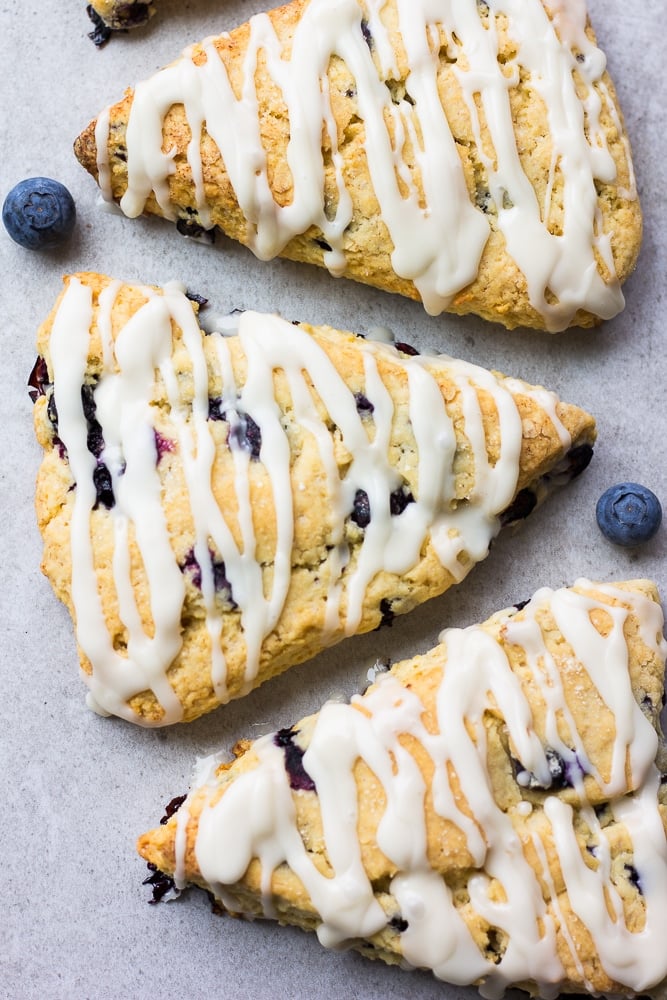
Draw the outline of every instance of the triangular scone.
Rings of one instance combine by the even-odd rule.
[[[488,998],[515,984],[548,998],[563,992],[647,993],[667,976],[667,854],[664,769],[658,735],[666,647],[656,587],[647,581],[601,585],[580,579],[571,589],[540,590],[528,604],[498,613],[483,625],[447,630],[431,652],[396,665],[351,704],[329,703],[315,716],[241,747],[231,765],[214,756],[200,763],[193,787],[182,803],[174,799],[164,824],[139,838],[138,851],[157,871],[150,878],[162,896],[172,876],[177,889],[191,882],[205,888],[232,914],[269,917],[316,931],[323,945],[348,945],[373,958],[431,970],[451,984],[477,984]]]
[[[247,312],[233,318],[238,335],[204,334],[195,307],[180,287],[148,288],[85,273],[71,278],[39,335],[35,382],[37,434],[46,451],[37,486],[37,512],[45,543],[43,568],[76,621],[82,667],[94,701],[101,709],[150,726],[192,719],[351,634],[367,631],[456,584],[485,555],[500,526],[524,518],[551,487],[571,478],[589,464],[595,432],[593,417],[544,390],[443,356],[423,358],[331,328],[292,324],[275,316]]]
[[[628,143],[613,88],[580,0],[513,0],[438,2],[395,0],[370,4],[355,0],[294,0],[289,5],[255,16],[242,27],[188,48],[181,57],[101,113],[74,143],[79,160],[97,179],[106,198],[117,200],[128,217],[150,211],[173,220],[186,235],[217,227],[267,260],[277,255],[325,266],[333,273],[422,300],[428,312],[475,313],[510,327],[525,325],[554,331],[611,317],[624,307],[620,284],[633,269],[640,244],[641,220]]]

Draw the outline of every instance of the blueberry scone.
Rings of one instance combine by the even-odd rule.
[[[397,664],[350,704],[332,703],[292,727],[238,746],[233,764],[216,755],[201,762],[188,796],[173,801],[162,825],[139,838],[138,851],[151,865],[155,899],[193,883],[209,891],[221,908],[235,915],[269,917],[315,931],[324,946],[348,946],[392,964],[428,969],[451,984],[478,984],[483,997],[500,997],[507,986],[518,986],[547,998],[562,992],[625,995],[654,992],[667,975],[667,867],[665,759],[658,735],[666,650],[656,586],[646,581],[606,584],[580,580],[571,588],[539,590],[526,605],[499,612],[482,625],[446,630],[430,653]]]
[[[181,57],[104,110],[75,141],[75,152],[108,199],[118,202],[127,217],[152,212],[171,220],[187,235],[218,228],[265,260],[280,255],[422,301],[428,313],[475,313],[510,327],[523,325],[556,331],[613,317],[624,305],[620,285],[634,267],[641,236],[641,217],[628,142],[612,84],[580,0],[458,0],[455,4],[422,0],[294,0],[231,31],[187,48]]]
[[[444,356],[426,358],[346,333],[250,312],[231,317],[226,333],[203,333],[194,304],[179,286],[156,288],[128,284],[95,274],[73,275],[40,332],[33,388],[37,436],[46,451],[37,483],[37,513],[44,540],[43,568],[75,620],[82,669],[93,707],[149,726],[191,720],[347,636],[373,629],[460,581],[486,555],[497,530],[528,515],[549,489],[583,470],[590,460],[595,433],[593,418],[547,391]]]

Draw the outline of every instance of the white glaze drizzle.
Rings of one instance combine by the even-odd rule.
[[[120,282],[105,286],[94,318],[89,288],[72,277],[55,318],[51,348],[60,437],[67,451],[76,487],[72,520],[72,589],[79,644],[92,665],[91,694],[98,709],[139,721],[125,701],[145,690],[153,690],[165,711],[164,724],[178,721],[182,712],[166,674],[181,648],[180,621],[186,590],[163,513],[152,395],[157,372],[164,387],[168,416],[182,466],[193,525],[193,553],[199,567],[210,650],[212,685],[220,702],[228,701],[227,668],[220,641],[225,611],[216,601],[213,558],[222,561],[240,617],[245,649],[245,689],[252,687],[260,665],[263,642],[283,614],[291,577],[295,521],[290,446],[274,391],[274,370],[283,371],[289,388],[295,424],[316,443],[330,505],[326,561],[321,569],[329,583],[322,644],[359,629],[367,587],[380,571],[403,575],[416,565],[429,538],[443,566],[459,581],[483,557],[516,490],[523,427],[514,395],[531,394],[551,419],[565,451],[571,442],[549,393],[447,357],[407,357],[388,345],[358,340],[364,367],[363,391],[372,405],[372,434],[351,391],[323,348],[307,331],[276,317],[246,312],[237,319],[237,338],[247,364],[243,384],[237,385],[227,338],[214,332],[205,339],[215,349],[205,356],[203,335],[189,301],[180,286],[167,285],[161,295],[143,287],[145,300],[112,342],[112,313]],[[267,593],[257,550],[250,487],[250,455],[244,447],[232,448],[241,543],[237,543],[212,489],[215,448],[209,416],[209,384],[215,373],[222,384],[221,406],[232,431],[249,413],[261,431],[260,461],[268,480],[276,524],[272,580]],[[95,410],[105,444],[100,460],[109,468],[115,501],[108,515],[113,525],[113,576],[120,618],[127,632],[127,658],[111,649],[97,591],[89,525],[96,498],[92,477],[97,460],[87,451],[87,427],[81,398],[91,326],[95,320],[102,343],[103,370],[94,387]],[[416,446],[412,499],[400,513],[391,513],[390,497],[404,482],[389,460],[394,404],[379,372],[382,357],[406,373],[410,423]],[[456,501],[454,462],[457,437],[436,378],[441,370],[456,387],[471,455],[475,481],[464,501]],[[149,587],[152,629],[143,626],[131,581],[130,538],[135,537]],[[352,563],[344,529],[359,490],[366,493],[372,514]],[[191,371],[192,403],[184,402],[172,355],[172,327],[179,328]],[[499,444],[497,461],[489,463],[478,388],[490,395],[495,406]],[[351,458],[342,478],[331,434],[314,400],[313,388]],[[294,483],[294,490],[308,489],[308,483]]]
[[[603,79],[605,56],[586,36],[586,5],[579,0],[557,0],[551,22],[541,0],[494,0],[483,17],[475,0],[396,0],[398,26],[408,64],[407,96],[391,96],[388,83],[399,78],[396,55],[379,0],[366,5],[365,12],[380,73],[361,29],[364,11],[357,0],[310,0],[297,22],[287,59],[266,12],[251,17],[248,46],[243,59],[241,93],[237,98],[212,38],[204,41],[205,62],[196,66],[191,46],[179,60],[136,87],[127,125],[127,187],[120,204],[127,216],[140,215],[152,191],[165,217],[178,217],[167,188],[175,151],[162,149],[162,125],[170,106],[182,103],[194,137],[199,137],[203,124],[218,148],[248,227],[243,239],[262,260],[277,256],[292,238],[318,226],[329,247],[323,262],[335,275],[345,272],[344,238],[354,207],[345,183],[326,74],[333,55],[342,58],[354,77],[358,112],[366,131],[365,150],[375,196],[393,245],[392,262],[396,274],[414,282],[429,313],[437,314],[448,307],[456,293],[474,280],[490,230],[487,216],[471,203],[456,145],[438,94],[439,30],[443,31],[452,57],[460,47],[468,62],[456,72],[508,252],[526,278],[531,303],[552,331],[565,328],[580,308],[607,319],[623,309],[623,299],[614,269],[609,234],[601,233],[595,182],[614,183],[617,172],[599,120],[603,107],[622,125]],[[553,151],[545,201],[541,207],[519,160],[509,95],[522,69],[545,104]],[[291,127],[286,156],[293,183],[293,200],[281,207],[273,197],[261,134],[254,72],[261,56],[286,105]],[[193,139],[187,151],[201,224],[213,225],[204,190],[201,151]],[[99,181],[106,198],[111,199],[108,151],[109,109],[99,117],[96,130]],[[513,64],[499,64],[496,20],[505,16],[518,51]],[[560,235],[548,231],[549,211],[557,169],[562,183],[564,216]],[[325,205],[322,130],[329,136],[336,191],[334,205]],[[481,103],[494,151],[485,150],[476,99]],[[424,194],[420,197],[405,146],[411,147]],[[636,198],[628,144],[623,140],[631,184],[624,197]],[[595,260],[598,252],[613,277],[605,281]],[[584,96],[577,95],[575,69]]]
[[[348,705],[327,703],[316,718],[302,764],[316,786],[327,858],[332,869],[327,879],[314,864],[296,825],[295,794],[290,791],[283,750],[267,735],[253,744],[258,766],[237,776],[219,796],[214,762],[204,777],[195,781],[191,795],[209,785],[212,797],[204,801],[194,847],[198,868],[205,881],[238,911],[234,888],[254,857],[261,863],[267,916],[271,914],[271,872],[286,862],[301,880],[319,915],[318,934],[324,945],[339,945],[381,930],[393,916],[383,910],[365,871],[358,836],[358,795],[352,768],[362,759],[382,786],[386,803],[376,833],[377,846],[397,870],[389,888],[408,927],[401,932],[402,956],[408,965],[432,969],[438,977],[459,985],[480,980],[483,997],[500,997],[507,986],[532,980],[544,997],[554,997],[565,974],[556,949],[557,927],[584,982],[583,965],[548,868],[543,826],[532,821],[540,803],[505,811],[496,803],[486,768],[485,711],[501,712],[513,751],[534,774],[549,781],[546,751],[537,735],[527,695],[502,646],[480,627],[445,630],[441,658],[443,673],[436,697],[437,730],[425,730],[421,699],[390,673],[381,675],[371,690]],[[629,782],[598,783],[601,794],[610,795],[613,818],[625,826],[645,905],[645,924],[638,933],[628,930],[620,897],[611,879],[611,845],[579,782],[571,792],[596,841],[596,867],[587,865],[573,831],[573,807],[556,794],[545,793],[542,807],[549,826],[549,852],[555,851],[571,906],[592,937],[604,970],[631,994],[648,989],[667,975],[667,959],[661,941],[667,916],[667,844],[658,805],[659,774],[654,762],[655,734],[647,720],[628,734],[623,719],[639,711],[631,691],[632,709],[624,705],[620,694],[629,688],[628,650],[618,634],[630,612],[639,619],[642,633],[664,661],[666,649],[654,628],[663,621],[660,606],[640,593],[602,586],[601,591],[617,595],[625,605],[613,608],[592,594],[597,585],[580,579],[572,590],[539,590],[517,623],[511,611],[502,619],[508,645],[528,640],[527,659],[547,658],[547,670],[533,674],[533,682],[551,711],[569,715],[557,668],[537,638],[540,628],[537,613],[547,607],[562,625],[564,609],[572,662],[579,662],[611,712],[619,713],[611,756],[635,761]],[[425,781],[404,737],[418,740],[433,764],[432,797],[434,811],[463,831],[473,865],[467,886],[473,910],[507,935],[507,947],[497,965],[487,960],[476,945],[445,881],[431,868],[427,856],[424,804]],[[591,612],[598,607],[614,615],[614,628],[598,647],[589,634]],[[533,871],[523,852],[532,848],[541,870]],[[449,767],[455,772],[461,790],[458,801],[452,791]],[[526,830],[513,826],[512,814],[528,817]],[[504,896],[489,896],[491,879],[501,886]],[[543,897],[540,876],[546,888],[549,906]],[[571,731],[579,746],[584,738]],[[552,737],[547,719],[545,739]],[[596,660],[602,654],[604,672]]]

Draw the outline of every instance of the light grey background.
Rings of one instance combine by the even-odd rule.
[[[176,903],[150,907],[144,864],[134,853],[134,838],[157,821],[167,800],[186,789],[194,757],[295,720],[330,696],[354,693],[377,656],[399,658],[430,647],[444,625],[468,625],[546,585],[558,586],[585,575],[597,579],[652,576],[667,594],[664,564],[667,528],[646,549],[627,552],[608,544],[595,527],[595,501],[606,487],[625,478],[644,482],[667,502],[664,325],[666,162],[664,0],[590,0],[591,15],[618,90],[631,138],[645,218],[645,237],[638,269],[627,285],[625,313],[594,332],[575,331],[556,337],[530,332],[508,332],[474,319],[429,318],[419,306],[288,262],[259,263],[245,250],[221,240],[213,249],[185,240],[159,220],[128,220],[100,211],[96,186],[73,159],[72,140],[97,112],[130,85],[174,58],[188,42],[233,26],[267,5],[259,0],[160,0],[160,12],[147,28],[115,39],[99,52],[88,39],[84,0],[5,0],[0,5],[0,197],[22,177],[44,173],[67,184],[79,208],[76,237],[66,251],[47,254],[25,252],[0,231],[1,324],[0,487],[2,538],[0,713],[0,997],[16,998],[245,998],[471,998],[476,991],[449,988],[424,973],[406,973],[344,953],[324,952],[315,938],[294,930],[213,917],[202,894],[189,894]],[[600,441],[587,474],[534,515],[516,534],[499,539],[487,561],[459,588],[377,633],[348,642],[187,728],[147,732],[87,711],[70,622],[39,570],[41,548],[33,512],[33,483],[41,453],[33,437],[26,381],[33,363],[35,332],[59,293],[62,273],[96,269],[125,279],[159,283],[176,278],[208,297],[216,308],[247,307],[363,331],[387,325],[401,338],[547,385],[597,415]]]

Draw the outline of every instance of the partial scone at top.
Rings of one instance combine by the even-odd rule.
[[[153,0],[92,0],[88,6],[91,19],[96,15],[109,30],[126,30],[144,25],[155,12],[155,6]],[[95,14],[90,14],[91,10]]]
[[[561,992],[664,995],[667,955],[663,942],[667,917],[666,762],[658,736],[666,650],[656,586],[644,580],[610,584],[580,580],[571,588],[538,590],[530,602],[498,613],[482,625],[444,631],[440,644],[426,654],[397,664],[351,704],[327,703],[320,712],[274,734],[240,745],[231,765],[217,755],[200,762],[190,794],[172,802],[162,825],[139,838],[138,849],[153,869],[154,898],[191,883],[205,888],[232,915],[269,917],[315,931],[325,946],[346,945],[389,963],[433,970],[436,976],[457,985],[477,984],[485,997],[500,997],[506,987],[517,986],[550,998]]]
[[[347,333],[248,312],[230,318],[229,337],[200,329],[196,306],[179,286],[134,286],[92,273],[72,276],[39,335],[34,382],[36,432],[45,452],[38,479],[36,506],[44,543],[43,569],[74,617],[83,671],[95,707],[143,724],[158,725],[193,719],[349,635],[369,631],[462,580],[487,551],[500,528],[527,516],[551,488],[581,472],[590,461],[595,433],[594,418],[546,390],[444,356],[421,357]]]
[[[428,312],[474,313],[510,327],[521,325],[557,331],[572,325],[588,326],[618,313],[625,303],[619,285],[634,268],[641,237],[641,218],[628,141],[606,66],[580,0],[493,0],[367,4],[359,0],[293,0],[291,4],[254,16],[246,25],[188,48],[180,58],[103,111],[75,141],[76,156],[98,181],[106,199],[117,201],[128,217],[152,212],[174,221],[182,232],[194,235],[217,227],[265,260],[280,255],[325,266],[332,272],[423,301]]]

